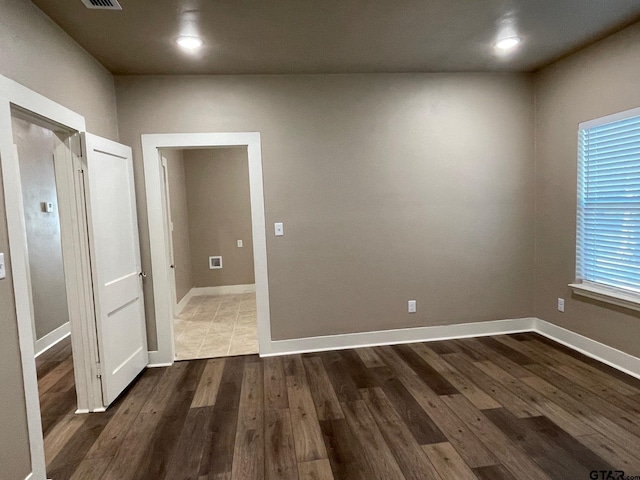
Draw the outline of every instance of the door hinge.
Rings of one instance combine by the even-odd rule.
[[[102,376],[102,370],[101,365],[100,363],[96,363],[96,376],[97,378],[101,378]]]

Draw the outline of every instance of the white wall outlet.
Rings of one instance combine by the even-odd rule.
[[[558,298],[557,301],[557,307],[558,311],[563,312],[565,311],[565,300],[562,298]]]
[[[6,277],[6,268],[5,264],[4,253],[0,253],[0,279],[5,279]]]
[[[241,240],[237,240],[237,246],[238,248],[242,248],[243,246],[243,241]]]
[[[284,234],[283,227],[283,223],[281,222],[277,222],[279,223],[275,223],[274,226],[275,236],[283,236]]]
[[[408,303],[408,313],[416,313],[417,309],[417,305],[416,300],[409,300]]]
[[[220,256],[210,256],[209,259],[209,268],[212,269],[222,269],[222,257]]]
[[[54,209],[54,205],[53,202],[42,202],[41,207],[42,205],[42,211],[45,213],[53,213]]]

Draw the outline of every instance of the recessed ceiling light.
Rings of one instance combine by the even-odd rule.
[[[199,48],[203,45],[203,41],[200,38],[192,36],[181,36],[176,40],[177,44],[184,48],[188,50],[194,50]]]
[[[509,50],[515,47],[521,42],[521,38],[516,36],[502,38],[496,41],[495,47],[501,50]]]

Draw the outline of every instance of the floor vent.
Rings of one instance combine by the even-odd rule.
[[[81,0],[84,5],[88,8],[93,9],[121,10],[123,9],[117,0]]]

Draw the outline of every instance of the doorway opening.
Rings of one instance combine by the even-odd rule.
[[[246,145],[224,147],[184,149],[161,149],[166,194],[165,198],[170,231],[167,237],[169,247],[171,295],[175,306],[173,322],[176,360],[220,357],[258,353],[258,339],[248,154]]]
[[[55,468],[53,461],[56,456],[54,438],[56,427],[66,417],[74,415],[78,407],[73,352],[70,336],[71,332],[71,321],[69,293],[74,287],[68,288],[67,274],[63,254],[63,229],[61,224],[58,186],[63,174],[63,157],[69,150],[74,132],[15,108],[11,112],[11,123],[20,176],[28,270],[31,287],[27,293],[31,304],[31,326],[37,378],[38,394],[47,471],[50,475]]]
[[[175,360],[174,325],[177,298],[174,284],[173,260],[170,242],[171,223],[169,212],[162,153],[171,150],[203,149],[241,147],[246,153],[249,181],[252,249],[255,286],[255,307],[257,323],[258,353],[262,355],[271,353],[271,342],[265,220],[260,133],[255,132],[235,132],[231,133],[203,133],[147,134],[141,136],[143,154],[149,234],[151,255],[153,300],[156,320],[155,327],[157,350],[148,352],[151,366],[171,365]],[[209,256],[222,256],[221,265],[225,269],[224,255],[214,254]],[[234,238],[238,251],[248,247],[237,247],[239,238]],[[251,308],[246,301],[245,309]]]

